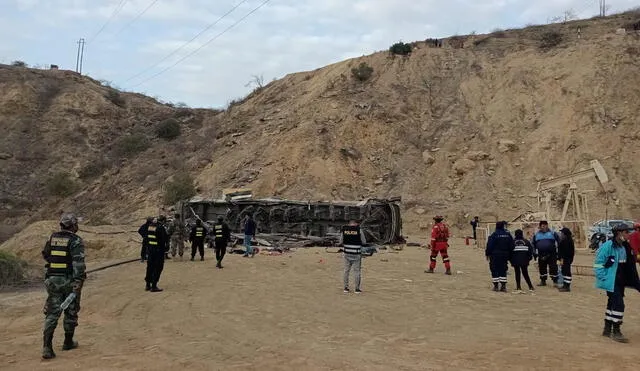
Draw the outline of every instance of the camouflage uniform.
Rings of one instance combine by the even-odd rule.
[[[168,233],[170,234],[170,248],[172,257],[176,257],[176,249],[179,256],[182,257],[184,252],[184,243],[186,236],[185,229],[178,215],[172,221],[169,227]]]
[[[45,317],[43,335],[43,352],[42,357],[46,359],[55,357],[52,346],[53,334],[57,326],[59,318],[63,311],[60,304],[73,292],[77,296],[64,311],[63,325],[65,336],[62,350],[69,350],[79,346],[73,339],[75,329],[78,324],[78,314],[80,310],[80,303],[81,289],[86,276],[85,256],[83,240],[77,235],[77,218],[72,214],[64,214],[60,222],[61,231],[53,233],[47,242],[42,252],[43,257],[47,262],[47,271],[44,283],[48,294],[45,304],[44,311]]]

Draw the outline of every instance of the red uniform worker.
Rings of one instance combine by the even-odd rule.
[[[450,262],[447,250],[448,248],[448,239],[450,236],[448,228],[443,222],[444,217],[438,215],[434,218],[435,224],[432,229],[430,245],[431,249],[429,269],[424,272],[427,273],[433,273],[436,266],[436,259],[439,252],[441,254],[446,271],[444,274],[451,275],[451,269]]]

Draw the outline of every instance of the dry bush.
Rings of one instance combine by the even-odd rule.
[[[373,72],[373,68],[368,65],[364,62],[361,62],[358,67],[355,67],[351,69],[352,74],[357,80],[362,82],[366,81],[372,76]]]
[[[547,50],[556,47],[561,44],[564,38],[564,35],[557,31],[548,31],[541,34],[539,38],[539,48]]]
[[[69,173],[63,172],[57,172],[48,178],[45,185],[48,192],[53,196],[66,197],[70,196],[77,192],[79,188],[79,186],[71,177]]]
[[[115,149],[117,154],[124,157],[128,157],[133,156],[144,151],[149,148],[150,144],[147,138],[142,134],[132,134],[120,138],[116,141],[115,145]]]
[[[181,131],[180,124],[177,120],[173,118],[169,118],[161,122],[156,126],[155,131],[157,137],[168,140],[173,140],[181,135]]]
[[[188,173],[180,173],[175,175],[172,181],[169,181],[164,184],[164,205],[175,205],[178,201],[190,198],[196,195],[196,190],[193,179]]]
[[[10,286],[23,283],[27,277],[27,270],[28,266],[26,262],[18,258],[14,255],[8,252],[0,250],[0,286]]]

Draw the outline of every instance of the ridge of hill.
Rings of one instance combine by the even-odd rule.
[[[61,210],[75,210],[90,224],[134,224],[163,205],[162,190],[166,180],[194,177],[198,195],[217,196],[222,187],[249,186],[257,196],[279,196],[294,199],[350,199],[403,196],[405,229],[413,233],[430,222],[430,213],[445,213],[451,224],[464,228],[470,215],[479,214],[483,220],[506,219],[535,209],[535,199],[529,197],[539,180],[576,171],[598,158],[612,179],[606,190],[610,195],[609,215],[632,218],[640,209],[636,196],[640,188],[640,176],[634,159],[640,134],[638,125],[640,93],[640,38],[634,28],[640,23],[640,12],[629,12],[615,16],[445,39],[443,47],[433,47],[429,41],[413,43],[413,51],[405,57],[384,52],[340,62],[312,71],[290,74],[259,89],[222,111],[173,107],[139,94],[121,92],[69,71],[44,71],[0,65],[0,216],[6,236],[30,223],[55,217]],[[160,138],[157,130],[169,120],[180,127],[180,135],[171,140]],[[592,219],[603,215],[603,191],[592,193]],[[362,63],[372,68],[370,77],[361,82],[351,72]],[[586,187],[599,190],[595,180]],[[560,192],[554,199],[559,203],[564,199]]]

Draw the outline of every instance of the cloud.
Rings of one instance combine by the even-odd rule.
[[[348,58],[384,50],[397,40],[412,41],[472,32],[488,32],[496,28],[510,28],[532,23],[541,24],[569,9],[584,18],[598,13],[598,0],[451,0],[444,2],[433,0],[273,0],[214,41],[206,43],[260,4],[264,0],[160,0],[135,22],[131,23],[153,0],[129,0],[97,37],[92,38],[111,16],[121,0],[3,0],[3,11],[0,15],[0,34],[13,36],[3,39],[0,49],[0,60],[22,59],[31,64],[59,64],[61,68],[74,69],[77,41],[81,36],[88,40],[84,71],[96,78],[106,79],[123,88],[142,91],[169,101],[181,101],[193,106],[222,106],[232,99],[246,95],[252,87],[245,87],[252,75],[263,75],[266,82],[293,72],[313,69]],[[158,65],[159,61],[241,2],[237,9],[188,46]],[[629,9],[637,5],[635,0],[617,0],[612,11]],[[202,46],[199,51],[165,72],[141,84],[145,80]],[[144,71],[139,77],[129,79]]]

